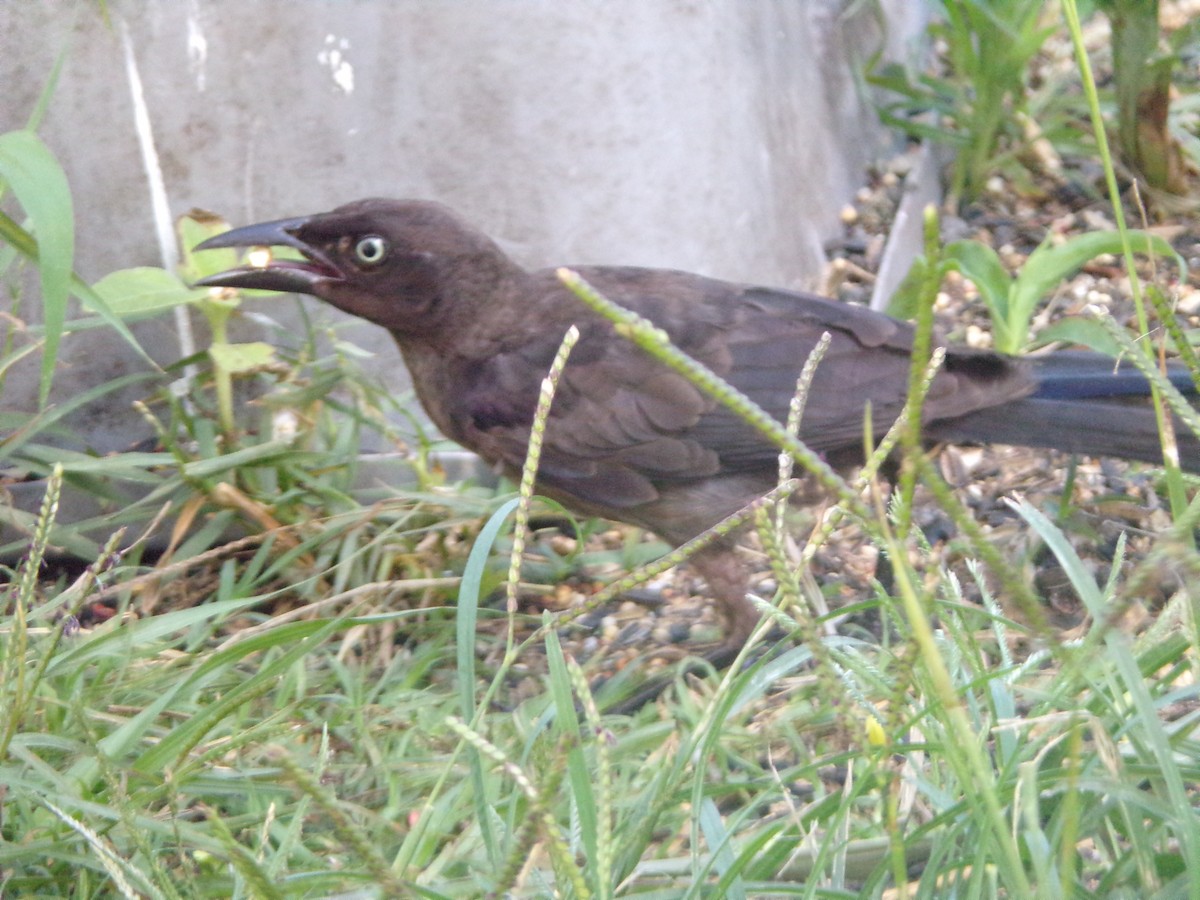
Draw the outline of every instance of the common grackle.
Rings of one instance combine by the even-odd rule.
[[[551,269],[529,272],[515,264],[493,241],[437,202],[369,198],[320,214],[251,225],[210,238],[197,248],[283,246],[298,249],[305,259],[278,259],[205,278],[200,284],[306,293],[388,329],[399,346],[423,407],[443,433],[509,473],[520,471],[540,384],[568,326],[576,324],[581,334],[561,381],[545,434],[537,489],[578,511],[643,526],[676,545],[696,536],[775,486],[779,452],[729,412],[621,336],[570,293]],[[679,271],[583,266],[576,271],[602,294],[657,324],[680,347],[780,419],[785,418],[799,369],[825,331],[832,341],[816,372],[799,433],[804,442],[838,468],[862,462],[864,410],[869,402],[877,439],[887,429],[906,401],[913,329],[909,324],[872,311],[798,292],[730,283]],[[1131,395],[1147,395],[1149,386],[1136,371],[1099,354],[1067,352],[1024,359],[950,345],[923,407],[923,436],[932,441],[1005,443],[1161,462],[1162,452],[1153,410],[1126,402]],[[726,660],[742,645],[760,616],[746,597],[746,574],[726,539],[694,558],[727,622],[725,642],[713,658]],[[1200,444],[1180,427],[1179,445],[1184,469],[1200,470]]]

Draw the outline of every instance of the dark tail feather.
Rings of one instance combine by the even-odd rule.
[[[1039,357],[1027,357],[1038,386],[1033,395],[1037,398],[1078,400],[1091,398],[1144,397],[1150,394],[1149,383],[1139,370],[1127,360],[1119,362],[1108,356],[1086,351],[1060,351]],[[1168,364],[1166,378],[1182,393],[1195,393],[1196,388],[1190,373],[1181,363]]]
[[[975,443],[997,443],[1054,449],[1065,452],[1139,460],[1157,464],[1163,463],[1163,451],[1154,411],[1141,399],[1149,395],[1149,382],[1128,362],[1115,369],[1112,358],[1085,352],[1061,352],[1030,360],[1039,386],[1031,396],[974,412],[961,417],[929,423],[925,435],[936,440]],[[1188,472],[1200,472],[1200,441],[1176,418],[1175,431],[1181,467]],[[1189,373],[1183,366],[1170,367],[1167,376],[1182,392],[1196,392]]]
[[[1146,406],[1113,401],[1040,399],[1036,397],[1013,401],[953,419],[930,423],[925,434],[932,439],[960,443],[996,443],[1045,448],[1094,456],[1105,456],[1163,464],[1163,452],[1154,412]],[[1176,419],[1175,428],[1181,467],[1187,471],[1200,473],[1200,442]]]

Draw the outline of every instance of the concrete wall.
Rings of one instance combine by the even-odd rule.
[[[0,83],[5,84],[0,130],[22,127],[60,51],[67,61],[41,133],[68,171],[77,205],[78,270],[89,279],[126,266],[162,264],[146,171],[139,147],[129,71],[137,68],[172,216],[199,205],[238,223],[322,210],[363,195],[417,196],[441,200],[465,213],[528,265],[595,262],[668,266],[774,285],[811,286],[821,271],[823,240],[837,231],[837,212],[861,182],[863,167],[887,142],[856,79],[867,57],[886,42],[899,48],[924,25],[920,3],[813,0],[513,0],[108,0],[108,21],[94,0],[0,1]],[[139,366],[121,341],[97,332],[67,342],[55,396],[66,397]],[[125,446],[140,425],[123,395],[79,420],[99,449]],[[158,358],[168,363],[180,355],[174,324],[168,316],[138,330]],[[32,408],[37,390],[33,377],[5,385],[4,407]],[[354,338],[381,350],[380,367],[400,369],[384,335],[365,326]]]

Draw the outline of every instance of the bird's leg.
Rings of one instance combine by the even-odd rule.
[[[689,560],[707,583],[709,596],[718,604],[725,628],[722,643],[704,655],[715,667],[722,668],[730,664],[741,650],[760,620],[761,614],[747,596],[749,583],[745,566],[738,557],[732,541],[721,541],[702,550]]]
[[[725,540],[709,546],[688,560],[705,580],[708,594],[718,605],[725,627],[723,642],[703,654],[703,658],[716,669],[723,669],[730,665],[740,652],[757,625],[761,616],[748,597],[748,576],[743,564],[737,556],[734,540]],[[655,699],[674,682],[674,677],[656,677],[639,687],[630,695],[608,706],[606,711],[621,714],[631,714]]]

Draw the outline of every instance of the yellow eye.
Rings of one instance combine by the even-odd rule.
[[[381,264],[386,258],[389,248],[387,241],[378,235],[369,235],[359,239],[354,248],[355,255],[360,263],[366,266],[375,266]]]

